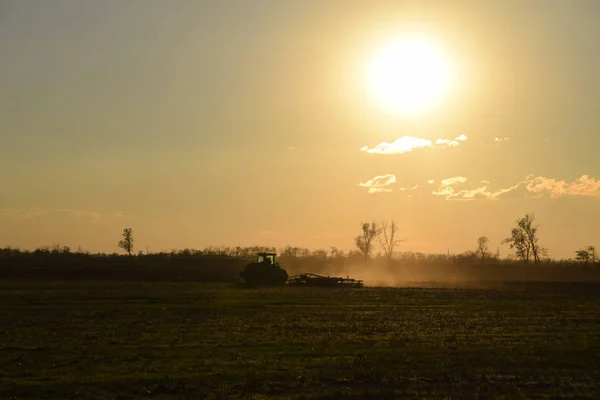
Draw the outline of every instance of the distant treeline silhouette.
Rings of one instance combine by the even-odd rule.
[[[512,258],[503,259],[493,254],[486,254],[484,259],[477,250],[458,254],[428,254],[410,251],[396,252],[391,259],[385,253],[375,254],[369,259],[364,259],[364,253],[357,250],[344,251],[336,248],[314,250],[290,246],[280,249],[267,246],[235,247],[208,247],[201,249],[184,249],[149,253],[139,252],[131,256],[114,253],[91,253],[80,250],[74,251],[65,246],[56,245],[30,251],[9,247],[0,249],[0,279],[71,281],[87,280],[229,282],[240,282],[239,273],[258,252],[277,252],[280,264],[291,275],[303,272],[340,276],[349,276],[359,279],[364,279],[366,284],[395,286],[427,281],[451,282],[524,281],[600,281],[600,264],[596,258],[592,261],[542,259],[536,264]]]

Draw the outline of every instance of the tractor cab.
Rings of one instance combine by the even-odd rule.
[[[288,276],[287,272],[278,265],[275,260],[276,253],[270,253],[262,252],[257,254],[257,258],[255,262],[249,263],[240,274],[240,275],[247,283],[255,285],[283,285],[286,283]]]
[[[257,263],[267,263],[273,265],[277,264],[276,263],[275,261],[276,253],[268,253],[262,252],[257,254]]]

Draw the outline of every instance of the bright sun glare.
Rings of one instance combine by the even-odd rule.
[[[427,111],[438,104],[451,87],[455,78],[455,71],[448,58],[434,43],[424,38],[415,36],[408,36],[391,42],[377,51],[367,69],[366,86],[369,93],[389,112],[396,114],[419,114]]]

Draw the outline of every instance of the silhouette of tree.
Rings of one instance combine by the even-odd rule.
[[[391,261],[394,255],[394,251],[398,243],[402,242],[405,240],[396,239],[396,235],[398,228],[394,220],[391,220],[391,222],[389,225],[385,221],[381,223],[380,233],[381,233],[378,237],[379,242],[383,250],[384,254],[388,261]]]
[[[503,244],[509,243],[511,249],[515,249],[515,253],[517,257],[523,261],[528,261],[530,257],[529,255],[530,251],[526,238],[522,231],[519,227],[511,229],[511,237],[507,238],[502,241]]]
[[[129,256],[133,255],[132,254],[134,240],[133,235],[132,229],[130,228],[125,228],[122,233],[123,239],[118,242],[118,246],[128,253]]]
[[[598,261],[598,255],[594,246],[588,246],[588,248],[586,249],[581,249],[576,251],[576,260],[580,261],[586,264],[590,263],[590,262],[594,263]]]
[[[365,260],[369,258],[372,250],[372,244],[375,239],[381,234],[381,229],[374,221],[369,224],[364,222],[361,225],[362,230],[362,234],[355,238],[355,242],[356,246],[363,256]]]
[[[287,246],[286,248],[280,251],[280,257],[284,257],[297,258],[299,254],[300,250],[298,247]]]
[[[537,234],[539,226],[533,226],[535,218],[533,214],[526,214],[525,216],[515,221],[518,225],[511,230],[511,237],[504,239],[501,243],[509,243],[511,249],[515,249],[516,254],[522,261],[529,262],[532,258],[535,263],[539,263],[541,255],[546,255],[547,250],[539,246]]]
[[[476,252],[477,256],[482,259],[482,264],[485,265],[485,260],[491,256],[488,246],[489,241],[489,237],[483,236],[478,238],[478,246]]]
[[[590,256],[590,261],[593,262],[598,262],[599,260],[597,252],[595,248],[595,246],[589,246],[588,248],[588,252]]]
[[[344,255],[343,251],[341,251],[336,247],[331,245],[329,253],[331,258],[334,259],[339,257],[343,257]]]

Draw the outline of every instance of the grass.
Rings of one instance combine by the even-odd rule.
[[[0,399],[270,399],[523,398],[600,398],[600,285],[588,284],[514,284],[501,290],[392,288],[370,288],[346,290],[287,288],[247,289],[228,284],[81,282],[59,283],[1,282],[0,289]]]

